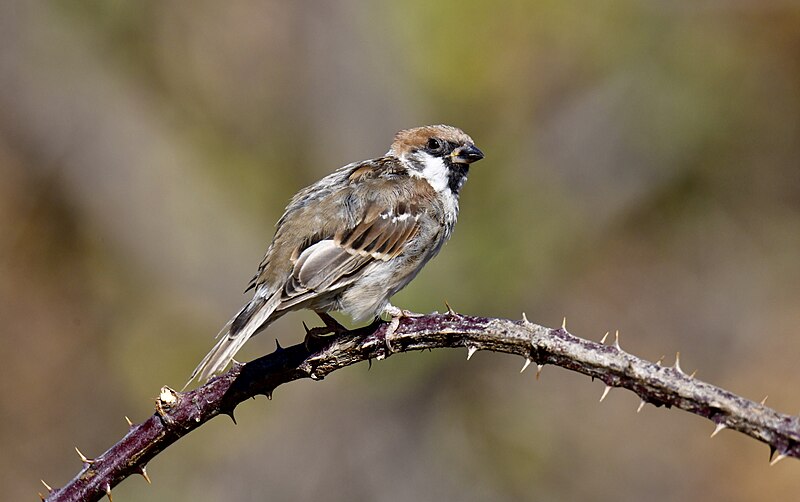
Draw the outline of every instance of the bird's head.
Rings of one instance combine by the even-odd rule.
[[[485,155],[475,146],[471,137],[458,128],[446,125],[432,125],[403,130],[397,133],[388,154],[396,157],[405,163],[413,172],[427,180],[433,188],[440,192],[449,188],[454,194],[458,193],[466,178],[470,164],[482,159]]]

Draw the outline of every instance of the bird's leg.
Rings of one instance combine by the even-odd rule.
[[[384,341],[389,353],[395,352],[392,347],[390,338],[393,336],[399,326],[400,319],[404,317],[421,317],[425,314],[416,313],[408,310],[398,308],[391,304],[388,304],[383,310],[382,315],[387,315],[390,317],[389,324],[386,331]]]
[[[330,315],[325,312],[315,311],[325,325],[324,327],[306,328],[306,335],[304,341],[304,343],[308,349],[309,345],[309,342],[313,340],[318,340],[325,337],[325,335],[332,336],[337,336],[342,333],[349,331]]]
[[[334,318],[326,312],[315,312],[318,316],[323,322],[328,330],[328,333],[339,334],[349,331]]]

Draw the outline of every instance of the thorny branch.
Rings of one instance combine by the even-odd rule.
[[[788,456],[800,458],[800,417],[786,415],[685,374],[677,357],[673,366],[667,367],[635,357],[621,349],[617,338],[612,345],[589,341],[571,335],[564,327],[552,329],[528,322],[466,316],[452,312],[403,319],[387,344],[387,323],[379,322],[367,327],[324,338],[309,337],[307,342],[276,351],[245,365],[236,365],[228,372],[197,389],[183,393],[164,387],[156,403],[156,413],[143,423],[131,426],[125,437],[97,458],[90,459],[78,452],[84,464],[82,469],[64,488],[48,489],[47,501],[71,501],[98,500],[106,495],[111,499],[111,489],[130,475],[140,473],[150,482],[144,467],[151,459],[183,436],[219,414],[233,415],[235,406],[247,399],[263,393],[269,398],[277,386],[302,378],[320,380],[333,371],[364,361],[384,358],[394,353],[425,349],[467,347],[469,359],[478,349],[516,354],[525,358],[521,372],[534,362],[540,371],[545,364],[557,365],[601,380],[607,385],[601,400],[613,386],[629,389],[641,397],[643,403],[679,408],[709,419],[715,424],[714,435],[725,427],[736,430],[770,445],[772,463]]]

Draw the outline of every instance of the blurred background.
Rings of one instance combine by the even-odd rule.
[[[452,241],[394,303],[416,311],[444,310],[444,300],[463,313],[530,320],[556,327],[566,315],[571,333],[594,340],[618,328],[624,349],[651,360],[680,351],[683,368],[708,381],[791,414],[800,411],[800,4],[792,0],[534,1],[447,0],[438,2],[118,1],[49,2],[11,0],[0,3],[0,313],[2,321],[0,384],[0,481],[6,500],[33,500],[41,479],[60,487],[81,468],[73,447],[96,456],[126,433],[125,415],[138,422],[150,416],[160,385],[180,388],[225,321],[247,300],[241,295],[271,239],[274,224],[293,192],[346,163],[383,154],[398,128],[447,122],[465,129],[485,153],[462,193],[462,215]],[[712,423],[681,411],[638,407],[636,395],[618,389],[599,405],[603,384],[558,368],[520,374],[521,358],[480,352],[467,364],[464,350],[404,354],[335,373],[322,382],[295,382],[237,409],[238,427],[225,417],[213,421],[158,456],[149,467],[153,487],[136,476],[114,490],[119,500],[701,500],[789,500],[800,491],[797,460],[769,467],[767,446],[728,430],[709,441]],[[239,357],[245,361],[302,339],[304,314],[291,314],[248,344]]]

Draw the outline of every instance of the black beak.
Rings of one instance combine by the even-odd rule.
[[[455,148],[450,156],[453,163],[471,164],[484,158],[484,154],[478,148],[473,145],[466,145]]]

